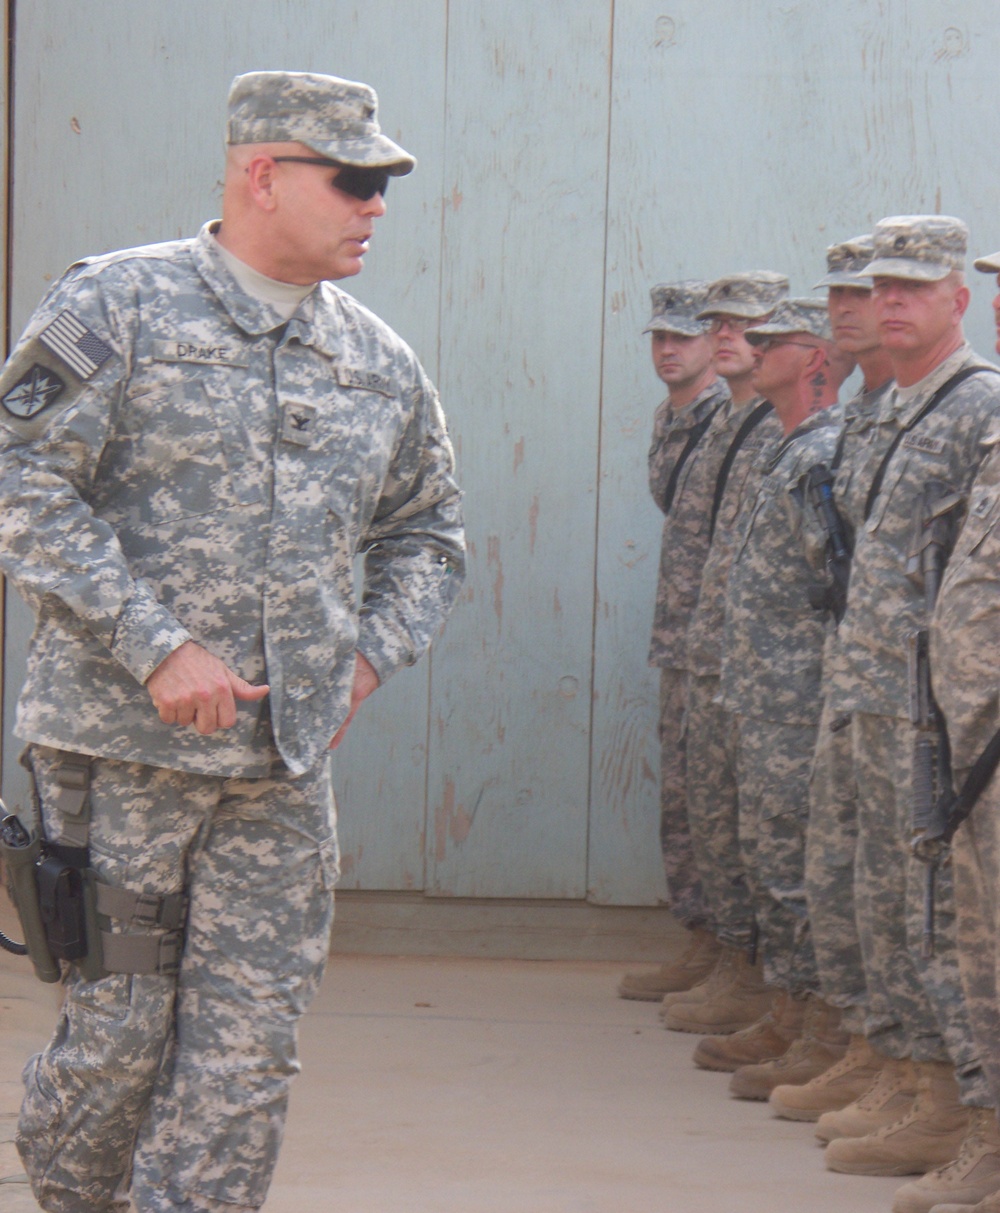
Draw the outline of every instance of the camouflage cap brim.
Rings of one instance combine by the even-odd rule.
[[[974,261],[974,266],[978,271],[986,273],[1000,273],[1000,251],[981,258]]]
[[[955,267],[937,262],[896,257],[887,257],[874,260],[866,267],[866,275],[873,279],[877,277],[886,277],[917,281],[941,281],[954,271]]]
[[[775,303],[766,304],[733,300],[711,304],[697,313],[698,319],[708,320],[715,316],[733,316],[748,319],[760,319],[768,316],[774,311]]]
[[[873,281],[866,268],[866,274],[855,274],[844,271],[837,271],[826,274],[821,280],[814,285],[813,289],[827,288],[833,286],[842,286],[869,291],[873,288]]]
[[[262,71],[238,75],[231,86],[228,103],[227,144],[298,142],[327,159],[358,167],[386,169],[391,175],[407,175],[415,166],[417,160],[382,132],[377,116],[378,100],[374,89],[363,83],[313,73]]]
[[[781,301],[776,308],[773,318],[761,325],[748,329],[743,336],[752,345],[761,344],[773,336],[808,335],[827,341],[831,339],[830,322],[825,302],[812,298],[792,298]]]
[[[416,159],[382,133],[357,140],[339,140],[327,142],[315,139],[298,139],[301,143],[325,157],[346,165],[369,168],[383,168],[394,176],[408,175],[416,166]]]
[[[643,335],[656,331],[664,331],[683,336],[701,336],[707,333],[706,325],[695,320],[684,317],[668,316],[657,316],[652,318],[643,331]]]

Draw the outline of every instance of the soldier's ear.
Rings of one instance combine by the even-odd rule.
[[[963,283],[956,291],[954,301],[956,312],[956,320],[961,321],[969,305],[971,294],[969,287]]]
[[[273,210],[276,204],[275,191],[275,163],[272,157],[264,153],[259,153],[252,158],[245,169],[248,191],[253,202],[263,210]]]

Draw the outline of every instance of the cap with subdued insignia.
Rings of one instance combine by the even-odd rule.
[[[700,280],[686,280],[678,282],[659,284],[651,288],[652,317],[642,332],[665,331],[687,336],[704,335],[707,331],[707,325],[697,317],[699,310],[704,305],[708,290],[708,283]]]
[[[827,273],[816,285],[814,289],[833,286],[844,286],[870,290],[874,282],[866,270],[871,260],[874,248],[874,240],[872,234],[865,234],[828,247],[826,251]]]
[[[873,231],[874,247],[873,258],[865,272],[872,277],[888,277],[921,281],[940,281],[954,271],[964,271],[969,229],[961,219],[940,215],[891,216],[880,220]]]
[[[774,309],[780,300],[787,296],[789,284],[786,276],[770,271],[749,271],[726,276],[711,283],[706,298],[705,304],[697,315],[700,320],[716,315],[728,315],[756,319],[768,316]]]
[[[745,333],[746,340],[755,346],[774,336],[796,334],[808,334],[828,341],[833,340],[826,302],[813,298],[788,298],[779,302],[772,317],[763,324],[749,329]]]
[[[986,273],[1000,273],[1000,251],[975,260],[974,265],[977,270]]]
[[[228,103],[227,143],[233,145],[298,141],[324,157],[348,165],[386,169],[393,175],[406,175],[415,167],[416,159],[381,132],[377,117],[377,93],[368,85],[325,75],[299,72],[261,71],[236,76],[231,86]]]

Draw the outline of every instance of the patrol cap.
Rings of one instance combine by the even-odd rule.
[[[833,340],[826,301],[811,298],[787,298],[779,302],[772,317],[763,324],[749,329],[744,334],[748,342],[757,345],[774,336],[796,334],[808,334],[827,341]]]
[[[816,285],[814,289],[833,286],[845,286],[869,290],[873,287],[873,281],[867,271],[867,267],[872,257],[874,249],[874,242],[872,234],[864,234],[828,247],[826,251],[827,273]]]
[[[406,175],[415,167],[416,159],[381,132],[377,117],[377,95],[369,85],[326,75],[299,72],[259,71],[236,76],[231,86],[228,101],[227,143],[231,145],[280,142],[300,142],[323,157],[352,166],[386,169],[392,175]]]
[[[977,270],[986,273],[1000,273],[1000,251],[975,260],[974,265]]]
[[[704,305],[698,313],[698,319],[704,319],[719,314],[758,319],[770,314],[780,300],[787,296],[789,284],[786,276],[772,271],[751,271],[734,274],[718,279],[710,284]]]
[[[642,332],[664,331],[686,336],[697,336],[707,333],[707,325],[697,318],[699,309],[704,305],[708,290],[708,283],[700,280],[684,280],[679,282],[659,284],[650,289],[652,317]]]
[[[961,219],[940,215],[891,216],[880,220],[873,231],[874,247],[873,258],[866,271],[872,278],[880,276],[922,281],[940,281],[954,271],[964,271],[969,229]]]

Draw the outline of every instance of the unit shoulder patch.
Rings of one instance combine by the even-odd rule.
[[[35,362],[0,398],[0,403],[10,415],[25,420],[35,417],[58,398],[65,388],[66,384],[55,372]]]

